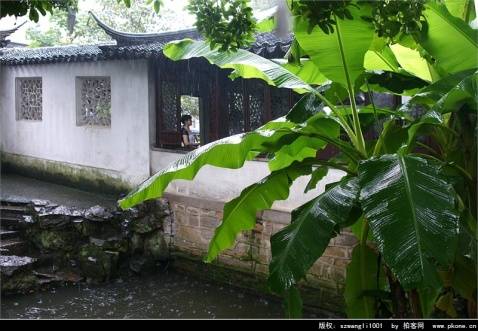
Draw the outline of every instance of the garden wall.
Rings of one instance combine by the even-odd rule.
[[[165,233],[171,236],[174,249],[180,255],[175,263],[178,268],[184,268],[191,272],[208,273],[206,277],[228,282],[237,285],[265,290],[268,271],[268,265],[271,259],[270,240],[271,235],[290,223],[290,213],[281,211],[269,210],[258,214],[258,221],[254,230],[239,235],[237,242],[233,248],[226,251],[218,257],[217,261],[210,267],[200,268],[189,260],[194,259],[198,262],[206,256],[208,245],[222,217],[223,203],[194,198],[167,194],[174,217],[172,227],[165,227]],[[345,282],[346,267],[351,257],[352,249],[356,242],[354,235],[347,230],[333,239],[323,255],[313,266],[307,275],[306,280],[302,283],[303,295],[307,304],[332,311],[340,312],[344,310],[343,293]],[[225,271],[218,276],[217,270],[210,270],[216,267]],[[238,277],[236,273],[241,273],[243,277]]]
[[[26,164],[36,175],[43,174],[67,179],[80,174],[77,169],[83,169],[81,179],[76,182],[99,178],[104,182],[111,181],[113,186],[119,183],[121,188],[138,184],[150,175],[149,145],[150,141],[149,117],[150,97],[148,78],[148,62],[144,60],[115,60],[109,61],[12,66],[0,66],[0,136],[2,156],[2,163],[8,162],[10,166],[22,167]],[[76,77],[109,77],[111,81],[111,126],[85,125],[81,126],[77,125],[77,106],[79,101],[77,97]],[[42,81],[42,113],[41,120],[17,120],[16,115],[16,78],[39,77]]]

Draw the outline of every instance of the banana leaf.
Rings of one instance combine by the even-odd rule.
[[[405,289],[425,287],[435,287],[439,281],[435,263],[447,267],[453,263],[458,240],[459,216],[456,206],[456,195],[452,187],[443,176],[440,165],[432,161],[415,156],[392,154],[362,162],[359,166],[360,202],[374,238],[385,261]]]

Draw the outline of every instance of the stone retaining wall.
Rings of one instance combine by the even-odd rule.
[[[167,195],[174,217],[173,227],[165,228],[165,233],[170,236],[174,249],[182,254],[201,259],[206,255],[209,243],[222,217],[223,203],[213,202],[195,198]],[[307,275],[306,280],[302,283],[303,295],[307,304],[334,311],[344,311],[343,293],[345,282],[346,266],[350,260],[353,247],[356,243],[355,236],[349,231],[345,231],[333,239],[323,255],[312,267]],[[270,236],[290,223],[290,213],[270,210],[258,214],[257,224],[254,230],[245,232],[239,236],[234,248],[228,250],[221,254],[213,264],[219,267],[233,270],[257,276],[259,280],[265,282],[268,272],[268,267],[271,257]]]
[[[82,278],[92,281],[104,282],[116,277],[123,266],[135,272],[140,272],[156,261],[164,261],[173,253],[175,257],[174,265],[178,268],[197,273],[201,276],[256,290],[267,292],[266,280],[271,257],[270,236],[290,223],[290,213],[273,210],[258,213],[256,227],[252,230],[240,234],[234,247],[224,252],[211,265],[202,262],[214,233],[222,218],[224,204],[220,202],[168,194],[166,199],[151,201],[126,211],[110,211],[98,206],[85,210],[79,210],[53,204],[47,201],[32,201],[25,204],[25,213],[21,213],[18,228],[30,247],[39,254],[24,254],[38,260],[54,253],[54,270],[72,271]],[[346,267],[351,257],[351,251],[357,240],[351,232],[345,231],[333,239],[323,255],[312,267],[301,285],[304,302],[309,305],[335,312],[344,312],[343,292],[345,283]],[[11,269],[2,267],[2,290],[6,290],[7,280],[14,284],[19,284],[12,276]],[[32,269],[37,275],[43,273],[44,263]],[[9,210],[2,210],[4,218]],[[31,278],[31,273],[23,274]]]
[[[74,283],[84,280],[97,283],[106,282],[131,271],[137,273],[156,269],[157,265],[170,259],[170,249],[165,240],[163,226],[172,222],[168,202],[163,199],[145,202],[137,207],[124,211],[107,209],[101,206],[95,206],[85,210],[56,204],[45,200],[25,200],[14,198],[2,198],[0,206],[0,226],[2,237],[0,241],[1,252],[0,261],[0,278],[2,294],[28,292],[40,289],[43,285],[69,283]],[[3,238],[5,234],[17,236],[13,242]]]

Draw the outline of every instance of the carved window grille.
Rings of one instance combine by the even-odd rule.
[[[165,131],[178,131],[179,120],[178,115],[178,97],[177,84],[173,81],[163,80],[161,83],[162,105],[162,129]]]
[[[16,116],[17,120],[27,120],[42,121],[42,78],[17,78],[16,85]]]
[[[110,77],[77,77],[77,125],[82,126],[102,126],[111,127],[111,82]]]
[[[195,96],[202,100],[201,113],[201,128],[204,142],[210,142],[228,136],[253,130],[263,125],[267,121],[286,115],[294,101],[300,100],[301,96],[286,89],[271,87],[258,80],[244,80],[239,78],[232,81],[227,77],[228,71],[194,72],[195,66],[187,66],[183,63],[172,72],[169,66],[160,65],[157,76],[157,114],[156,119],[157,123],[156,142],[157,146],[165,148],[177,148],[181,140],[180,133],[180,119],[182,112],[181,95]]]
[[[257,81],[249,81],[248,88],[248,93],[249,101],[248,99],[249,119],[249,128],[245,128],[250,130],[254,130],[261,126],[264,122],[264,100],[264,85]]]
[[[228,114],[228,134],[232,135],[244,132],[245,127],[244,118],[244,95],[242,85],[242,81],[238,80],[234,80],[229,86],[230,88],[227,92],[227,98],[228,102],[227,106]]]
[[[289,90],[276,88],[271,88],[271,111],[272,119],[276,119],[287,114],[290,109],[290,101],[289,103],[290,92]]]

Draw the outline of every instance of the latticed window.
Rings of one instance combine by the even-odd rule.
[[[42,78],[17,78],[16,83],[16,120],[42,120]]]
[[[287,114],[290,109],[290,102],[289,97],[291,92],[288,89],[271,88],[271,113],[272,119],[276,119]]]
[[[77,125],[82,126],[86,125],[101,126],[111,126],[111,82],[110,77],[77,77]]]
[[[264,124],[265,120],[264,111],[265,113],[264,104],[264,86],[262,82],[256,81],[248,81],[248,98],[249,96],[248,104],[249,112],[248,116],[249,122],[249,127],[246,126],[246,129],[254,130]]]
[[[230,87],[226,92],[228,103],[227,101],[228,121],[228,134],[232,135],[244,132],[244,98],[242,82],[241,80],[236,80],[230,83]]]
[[[292,104],[301,97],[287,89],[279,89],[270,86],[259,80],[238,78],[232,81],[228,76],[230,72],[213,68],[209,71],[199,71],[200,65],[187,62],[181,64],[166,62],[158,65],[156,91],[157,108],[156,115],[156,146],[164,148],[179,148],[181,140],[180,127],[180,121],[181,115],[187,113],[194,114],[186,108],[182,100],[185,96],[197,98],[199,104],[201,144],[207,143],[224,137],[254,130],[271,120],[287,114]]]
[[[177,83],[174,81],[163,80],[161,85],[162,103],[163,101],[162,107],[163,125],[162,129],[166,131],[178,131],[179,120],[178,115],[178,92]]]

